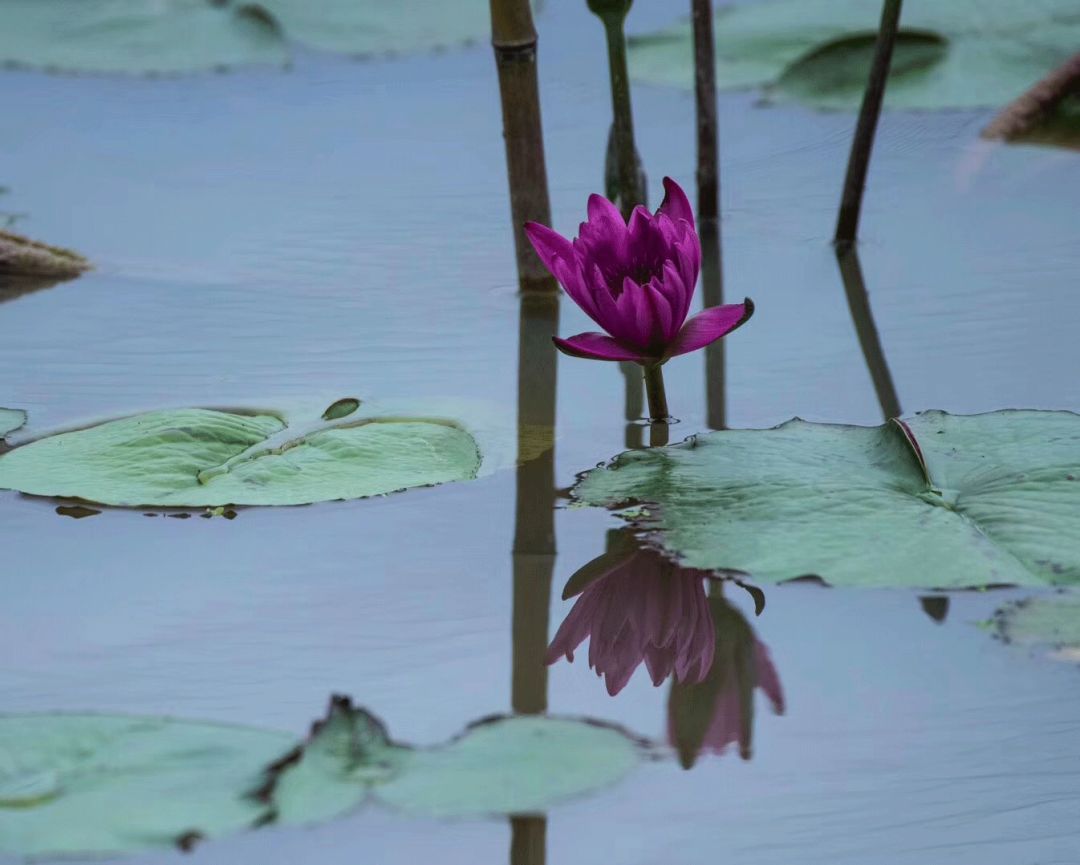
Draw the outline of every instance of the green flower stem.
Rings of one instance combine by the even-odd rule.
[[[649,407],[650,420],[656,423],[665,423],[670,416],[663,377],[661,363],[643,367],[645,385]]]

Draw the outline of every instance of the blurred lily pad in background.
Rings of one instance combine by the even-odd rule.
[[[284,65],[291,57],[293,45],[363,56],[421,51],[458,45],[483,36],[489,27],[487,0],[265,0],[259,3],[223,0],[0,0],[0,62],[54,71],[137,74],[150,73],[175,74],[258,64]]]
[[[836,586],[956,588],[996,585],[1038,585],[1080,583],[1080,416],[1068,412],[1008,411],[957,417],[937,411],[878,427],[826,425],[794,420],[770,430],[731,430],[712,433],[669,448],[632,451],[585,475],[574,489],[576,497],[587,504],[617,508],[639,503],[627,518],[688,567],[746,573],[757,579],[777,581],[813,574]]]
[[[1009,605],[998,611],[992,622],[998,636],[1007,642],[1020,645],[1041,647],[1049,650],[1050,657],[1067,662],[1080,662],[1080,595],[1075,592],[1064,592],[1052,595],[1027,599]]]
[[[936,109],[1000,106],[1014,98],[1078,50],[1080,43],[1080,6],[1070,0],[908,0],[904,4],[885,103],[893,108]],[[866,82],[881,12],[881,0],[765,0],[718,8],[715,24],[718,86],[729,89],[761,88],[775,101],[795,101],[818,108],[853,109],[859,106]],[[693,87],[693,54],[689,21],[664,31],[630,39],[631,74],[639,81],[689,88]]]
[[[327,423],[321,420],[293,430],[279,415],[199,409],[182,409],[151,412],[41,438],[0,456],[0,487],[37,495],[77,498],[108,505],[145,506],[292,505],[379,495],[414,487],[475,478],[482,462],[476,439],[456,422],[442,418],[373,416]]]

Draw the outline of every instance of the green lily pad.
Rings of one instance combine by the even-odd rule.
[[[496,716],[473,725],[446,744],[417,750],[391,742],[383,723],[365,710],[353,707],[346,698],[335,697],[326,720],[316,725],[308,742],[271,769],[259,797],[272,804],[280,820],[290,823],[306,823],[329,819],[353,809],[368,797],[410,815],[446,818],[523,813],[543,810],[561,801],[614,784],[635,768],[647,752],[644,743],[617,727],[585,719],[538,716]]]
[[[146,413],[36,440],[0,456],[0,487],[36,495],[78,498],[107,505],[212,507],[224,505],[294,505],[380,495],[409,488],[475,478],[481,464],[480,452],[472,435],[452,421],[439,418],[378,416],[292,429],[277,415],[200,409],[180,409]]]
[[[838,586],[953,588],[993,585],[1038,585],[1080,583],[1080,416],[1068,412],[1012,411],[957,417],[935,410],[905,422],[872,427],[813,424],[796,419],[771,430],[734,430],[712,433],[672,447],[629,452],[583,477],[573,493],[589,505],[614,507],[646,503],[630,520],[688,567],[747,573],[757,579],[778,581],[812,574]]]
[[[0,408],[0,440],[10,433],[19,429],[26,423],[27,417],[26,412],[16,409]]]
[[[490,13],[488,0],[326,0],[262,0],[261,5],[279,21],[290,39],[319,50],[363,56],[416,52],[465,44],[490,34]]]
[[[1074,53],[1080,41],[1080,8],[1070,0],[948,0],[907,0],[904,5],[885,101],[888,107],[932,109],[997,106],[1013,99]],[[797,101],[820,108],[855,109],[861,103],[881,13],[881,0],[768,0],[720,8],[715,22],[718,87],[731,89],[764,87],[768,96],[778,101]],[[687,88],[693,87],[693,54],[689,22],[662,32],[630,39],[631,74],[638,80]]]
[[[214,3],[203,0],[0,0],[0,62],[52,70],[103,73],[182,73],[232,66],[266,63],[283,64],[289,57],[280,28],[251,4]]]
[[[240,727],[152,718],[83,715],[0,716],[0,852],[22,856],[105,855],[184,844],[254,826],[266,815],[267,807],[246,794],[258,783],[258,769],[283,753],[293,744],[289,735]]]
[[[1051,596],[1031,598],[1010,605],[997,612],[993,620],[998,636],[1007,642],[1022,645],[1043,647],[1049,649],[1051,658],[1072,662],[1080,662],[1080,595],[1073,592]]]
[[[483,37],[491,31],[488,0],[262,0],[258,2],[223,0],[0,0],[0,62],[56,71],[134,74],[153,73],[182,73],[256,64],[286,64],[294,42],[319,50],[366,56],[413,52],[460,45]]]

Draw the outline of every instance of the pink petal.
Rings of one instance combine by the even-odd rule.
[[[695,227],[694,213],[689,201],[681,187],[669,177],[664,177],[663,182],[665,190],[665,196],[657,211],[666,215],[676,224],[681,219],[686,221],[691,228]]]
[[[619,313],[618,330],[608,329],[611,333],[616,334],[628,344],[644,349],[652,343],[654,318],[651,306],[646,296],[647,290],[629,277],[624,277],[623,290],[615,302]]]
[[[556,261],[560,259],[570,264],[574,263],[573,247],[571,241],[556,232],[551,228],[535,222],[530,222],[525,225],[524,229],[527,236],[544,265],[554,276]]]
[[[753,302],[748,298],[741,304],[724,305],[707,309],[689,319],[667,351],[667,356],[672,357],[698,350],[731,332],[750,318],[754,310]]]
[[[552,337],[556,347],[565,354],[576,357],[608,361],[633,361],[645,364],[651,360],[640,352],[625,347],[610,336],[595,332],[585,332],[566,339]]]

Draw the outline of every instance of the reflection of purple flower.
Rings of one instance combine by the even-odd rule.
[[[572,298],[606,333],[589,332],[554,341],[560,350],[573,356],[612,361],[635,361],[648,367],[706,346],[743,324],[753,313],[753,302],[712,307],[686,320],[701,266],[701,249],[690,204],[683,190],[671,178],[664,178],[665,198],[654,215],[638,205],[627,224],[613,203],[595,193],[588,199],[588,220],[580,225],[579,236],[571,242],[543,224],[529,223],[524,229],[542,261]]]
[[[573,662],[574,652],[585,639],[590,637],[589,666],[605,678],[607,691],[614,696],[626,685],[635,669],[644,661],[655,686],[673,674],[680,682],[699,682],[707,675],[715,651],[715,634],[703,585],[704,572],[678,567],[652,550],[637,550],[631,553],[606,554],[585,566],[579,573],[590,571],[591,581],[581,594],[554,637],[547,654],[547,664],[555,663],[561,655]]]
[[[712,619],[716,627],[715,658],[706,680],[690,686],[674,685],[669,699],[668,740],[678,750],[684,766],[691,766],[700,752],[723,753],[729,745],[737,744],[741,758],[749,759],[751,755],[755,689],[760,688],[768,698],[774,711],[779,714],[784,713],[785,703],[781,683],[767,647],[757,638],[741,613],[721,597],[709,598]]]

